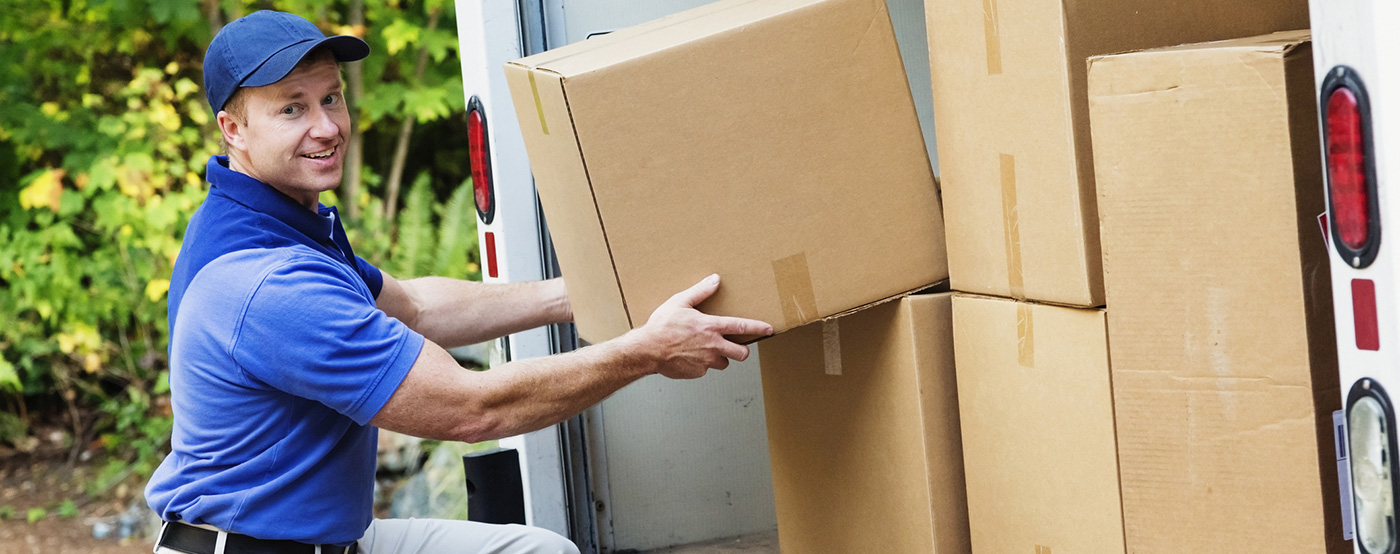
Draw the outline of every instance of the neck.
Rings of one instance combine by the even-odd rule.
[[[288,190],[276,183],[263,179],[255,172],[250,169],[251,165],[243,154],[237,150],[229,149],[228,155],[229,169],[248,176],[266,184],[281,192],[303,207],[314,213],[318,213],[319,201],[319,192],[313,192]]]

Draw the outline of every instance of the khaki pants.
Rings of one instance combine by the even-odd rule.
[[[569,540],[553,532],[539,528],[520,525],[500,525],[458,520],[411,519],[375,519],[358,542],[359,554],[579,554],[578,548]]]

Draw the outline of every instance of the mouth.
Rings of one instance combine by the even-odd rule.
[[[324,151],[302,155],[303,158],[317,160],[328,159],[336,153],[336,148],[332,148]]]

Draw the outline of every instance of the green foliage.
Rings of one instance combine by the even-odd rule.
[[[76,504],[73,500],[69,499],[64,501],[57,507],[57,513],[59,517],[69,519],[77,517],[79,514]]]
[[[46,518],[48,514],[44,508],[30,508],[26,514],[26,520],[28,524],[33,524]]]
[[[16,514],[16,510],[14,506],[10,505],[0,505],[0,521],[6,521],[10,520],[14,518]]]
[[[0,412],[0,443],[8,444],[18,446],[28,434],[28,425],[25,420],[13,414],[5,412]]]
[[[106,490],[132,476],[148,476],[167,450],[172,422],[169,405],[167,291],[185,227],[208,191],[202,177],[207,159],[220,151],[219,132],[203,96],[201,59],[220,22],[268,7],[302,14],[328,32],[361,35],[371,45],[372,55],[363,62],[365,96],[354,106],[366,147],[360,194],[343,200],[360,208],[362,216],[345,222],[357,253],[398,277],[432,274],[479,278],[474,224],[463,141],[443,138],[461,136],[463,99],[451,2],[434,0],[410,4],[397,0],[367,0],[363,28],[350,28],[345,5],[308,0],[71,0],[10,0],[0,12],[0,184],[0,267],[0,442],[16,444],[40,422],[67,424],[74,450],[101,444],[114,460],[86,487],[89,492]],[[413,145],[432,145],[411,150],[405,174],[415,176],[400,214],[383,214],[385,180],[399,123],[409,116],[417,119]],[[426,61],[420,78],[416,71],[420,57]],[[327,205],[342,200],[326,193]]]

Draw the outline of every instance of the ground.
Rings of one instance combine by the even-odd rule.
[[[118,539],[117,525],[112,525],[111,539],[94,538],[94,523],[111,523],[134,502],[140,502],[140,486],[134,483],[115,487],[99,499],[88,498],[81,488],[91,480],[102,464],[92,461],[68,464],[64,450],[24,454],[0,450],[0,554],[146,554],[152,551],[152,543],[144,537]],[[678,547],[659,549],[643,554],[777,554],[775,531]],[[43,509],[45,514],[32,523],[28,521],[29,511],[36,508]],[[72,501],[77,512],[59,515],[64,501]],[[376,516],[385,517],[382,509]]]
[[[134,499],[139,492],[131,489],[130,485],[114,487],[102,500],[87,499],[82,490],[82,484],[88,482],[99,466],[91,462],[80,462],[70,466],[62,452],[27,454],[0,451],[0,554],[148,554],[153,546],[144,539],[98,539],[93,536],[93,523],[111,521],[128,507],[126,500]],[[47,513],[32,524],[28,520],[29,511],[35,508],[42,509]],[[73,501],[77,513],[59,514],[64,501]]]

